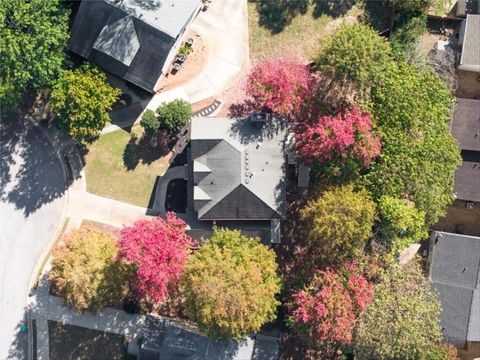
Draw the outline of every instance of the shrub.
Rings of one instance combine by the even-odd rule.
[[[143,115],[142,116],[140,123],[141,125],[144,129],[147,134],[155,134],[158,130],[160,126],[160,123],[155,114],[156,113],[151,110],[147,109]]]
[[[167,129],[172,130],[185,126],[193,115],[192,107],[189,103],[181,99],[176,99],[168,103],[164,103],[157,108],[157,113],[159,122],[161,126],[165,126]]]

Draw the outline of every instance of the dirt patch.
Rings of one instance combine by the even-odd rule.
[[[457,97],[466,98],[475,98],[475,96],[480,96],[480,74],[472,72],[457,70],[456,72],[458,80],[458,88],[456,93]]]
[[[126,355],[126,340],[124,336],[117,335],[70,325],[63,324],[56,322],[48,321],[50,351],[49,352],[50,360],[102,360],[106,359],[117,360],[124,359]]]
[[[436,223],[432,228],[436,230],[444,231],[454,233],[456,232],[459,225],[463,226],[463,231],[465,235],[480,236],[480,203],[475,203],[475,207],[472,209],[466,209],[466,202],[461,200],[457,200],[447,209],[447,215]]]
[[[194,43],[192,47],[193,51],[188,55],[180,70],[176,73],[172,73],[172,68],[170,68],[163,82],[163,87],[158,91],[165,91],[179,86],[187,82],[201,72],[207,60],[208,52],[202,37],[193,31],[189,31],[183,39],[194,38]]]

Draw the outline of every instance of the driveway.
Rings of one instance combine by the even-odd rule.
[[[61,221],[66,200],[66,180],[62,164],[47,138],[39,129],[23,119],[18,118],[8,119],[3,118],[0,124],[0,359],[26,359],[26,335],[19,332],[19,327],[23,322],[32,273],[42,253],[56,233]]]

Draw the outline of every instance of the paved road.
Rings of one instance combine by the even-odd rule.
[[[31,276],[36,264],[42,253],[55,234],[60,223],[66,201],[65,190],[65,177],[61,162],[45,135],[39,129],[20,118],[10,122],[3,118],[0,123],[0,359],[26,359],[26,336],[19,333],[19,325],[24,321],[24,309],[26,305]]]

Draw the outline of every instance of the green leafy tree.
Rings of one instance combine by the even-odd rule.
[[[186,300],[187,314],[212,336],[238,339],[259,330],[262,325],[275,319],[278,302],[275,298],[281,288],[281,284],[274,252],[256,239],[243,236],[239,230],[215,229],[212,237],[202,245],[187,262],[181,282],[181,288]]]
[[[441,330],[438,316],[441,310],[439,301],[428,280],[423,274],[420,265],[414,261],[402,268],[397,265],[393,265],[384,273],[381,281],[375,288],[375,293],[373,301],[365,312],[358,318],[353,345],[355,359],[364,360],[417,360],[425,359],[435,346],[441,343]]]
[[[398,14],[395,20],[393,33],[391,37],[391,47],[395,58],[399,60],[405,60],[411,62],[413,62],[418,55],[418,51],[420,46],[420,37],[428,31],[427,26],[427,19],[425,15],[411,17],[400,14]]]
[[[429,350],[424,358],[426,360],[459,360],[457,349],[452,345],[448,343],[440,343],[438,344],[434,344]]]
[[[345,25],[338,30],[335,34],[328,39],[317,59],[317,64],[321,71],[331,76],[338,81],[355,83],[361,91],[369,89],[372,84],[380,81],[388,65],[392,60],[390,47],[387,41],[383,38],[377,35],[374,30],[367,26],[362,24],[356,24],[352,25]]]
[[[65,130],[74,138],[78,140],[89,140],[97,136],[109,120],[108,110],[111,110],[112,106],[118,99],[121,93],[120,89],[113,88],[106,81],[106,74],[97,68],[84,63],[83,65],[76,69],[64,71],[53,87],[51,105],[52,110],[57,114],[59,127]]]
[[[426,13],[426,10],[433,4],[435,0],[390,0],[390,3],[394,6],[397,11],[416,13]]]
[[[380,216],[380,222],[379,229],[381,239],[391,251],[396,252],[401,251],[414,243],[419,242],[427,238],[428,234],[425,224],[425,213],[416,209],[413,204],[403,199],[394,198],[387,196],[383,196],[379,201],[378,205]]]
[[[155,114],[156,113],[151,110],[147,109],[143,115],[142,116],[140,123],[141,125],[144,129],[147,134],[155,134],[158,130],[160,126],[160,122]]]
[[[170,102],[162,104],[161,106],[157,108],[157,113],[160,124],[171,130],[185,126],[193,115],[192,107],[189,103],[181,99],[176,99]]]
[[[372,92],[371,111],[377,126],[376,132],[380,137],[382,144],[382,153],[377,161],[370,166],[370,171],[364,178],[376,200],[385,195],[397,198],[405,198],[413,202],[417,208],[425,213],[427,226],[433,223],[445,214],[445,208],[452,201],[453,180],[455,171],[461,162],[460,152],[456,142],[449,131],[448,126],[454,99],[450,88],[433,72],[420,70],[405,63],[401,62],[390,67],[383,85],[375,87]]]
[[[127,294],[128,290],[129,270],[124,263],[117,260],[117,249],[115,236],[109,233],[89,228],[83,228],[72,232],[65,238],[64,243],[53,252],[52,269],[49,276],[65,303],[74,307],[80,312],[87,310],[94,311],[100,310],[112,303],[120,302]]]
[[[68,38],[68,18],[69,12],[61,5],[59,0],[7,0],[0,2],[0,57],[1,61],[0,72],[0,112],[7,111],[17,104],[28,87],[37,87],[50,84],[59,74],[64,64],[64,58],[63,48]]]
[[[372,229],[375,218],[375,204],[366,190],[355,191],[351,185],[347,185],[334,188],[323,193],[317,200],[309,202],[301,212],[301,218],[307,226],[307,241],[312,248],[317,250],[312,255],[319,260],[331,264],[353,257],[361,255],[368,239],[372,237]]]

